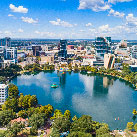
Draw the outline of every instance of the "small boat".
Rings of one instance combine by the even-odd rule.
[[[57,88],[59,86],[55,84],[53,84],[52,83],[51,88]]]

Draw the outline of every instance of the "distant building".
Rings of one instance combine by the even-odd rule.
[[[60,40],[60,44],[59,48],[58,57],[62,59],[66,59],[67,57],[67,49],[66,48],[67,44],[67,40]]]
[[[0,105],[4,104],[4,103],[6,100],[8,96],[8,85],[2,84],[0,84]]]
[[[104,54],[109,53],[110,52],[111,38],[112,37],[105,37],[107,38],[101,37],[97,37],[95,40],[95,44],[96,56],[99,57],[103,59],[104,58]]]
[[[127,40],[121,40],[120,44],[120,48],[127,48]]]
[[[41,65],[46,63],[53,64],[54,62],[54,56],[42,56],[40,57],[41,59],[40,63]]]
[[[137,65],[129,65],[130,70],[133,72],[137,72]]]
[[[68,45],[67,48],[67,50],[73,50],[74,49],[74,45]]]
[[[13,60],[13,59],[17,60],[17,48],[13,47],[9,47],[5,48],[5,60]]]
[[[131,57],[137,59],[137,45],[133,45],[135,46],[132,46],[131,51]]]
[[[32,45],[33,55],[36,56],[40,56],[40,51],[42,50],[41,46],[37,45]]]
[[[10,47],[11,45],[11,38],[7,37],[6,37],[2,39],[0,39],[0,46]]]
[[[104,57],[104,66],[106,69],[110,69],[114,68],[115,59],[115,55],[111,54],[105,54]]]
[[[80,50],[84,50],[84,46],[78,46],[78,48],[76,49]]]

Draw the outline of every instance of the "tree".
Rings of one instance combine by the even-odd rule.
[[[72,121],[74,121],[78,119],[76,115],[72,118]]]
[[[11,98],[13,99],[7,99],[7,102],[6,100],[2,106],[2,110],[7,110],[12,109],[10,110],[17,111],[18,109],[18,102],[16,98]]]
[[[0,125],[5,126],[6,126],[11,120],[16,118],[16,114],[17,113],[13,112],[13,110],[5,110],[1,112],[0,117]]]
[[[133,128],[134,126],[134,123],[132,122],[128,122],[127,124],[127,128],[130,132]]]
[[[56,130],[54,131],[58,131],[58,133],[61,133],[66,132],[70,130],[70,127],[71,123],[69,119],[62,117],[57,118],[55,119],[53,124],[52,125],[53,131]]]
[[[32,126],[32,128],[37,128],[37,129],[43,126],[44,126],[44,120],[43,115],[40,114],[36,115],[38,114],[34,114],[30,117],[29,122],[30,126]]]
[[[68,119],[71,119],[71,114],[69,110],[66,110],[64,113],[64,117]]]
[[[30,134],[33,135],[37,135],[37,131],[38,131],[37,127],[31,127],[30,130]]]
[[[99,137],[101,136],[109,133],[109,128],[107,124],[103,124],[100,128],[96,130],[96,136]]]
[[[92,122],[93,124],[92,117],[91,116],[83,115],[83,116],[79,118],[79,119],[74,121],[71,125],[71,132],[76,131],[84,132],[87,133],[91,133],[93,130]]]
[[[70,133],[67,137],[91,137],[93,136],[89,133],[82,132],[78,131],[79,132],[76,131],[74,131]]]
[[[28,108],[27,113],[29,117],[30,117],[37,112],[36,111],[37,108],[31,107],[32,108]]]
[[[19,99],[18,98],[19,102],[18,100],[18,106],[21,108],[26,109],[32,107],[36,107],[36,106],[38,102],[36,96],[34,95],[30,96],[32,95],[26,95],[24,96],[21,92]]]
[[[18,87],[16,85],[12,84],[10,84],[9,87],[8,92],[9,98],[17,98],[19,93]]]
[[[25,126],[25,125],[20,122],[15,122],[13,123],[9,123],[8,126],[6,133],[6,137],[8,134],[8,137],[10,132],[11,136],[12,137],[16,137],[19,132],[22,131]]]
[[[137,122],[134,126],[135,131],[137,132]]]
[[[34,95],[30,96],[30,97],[28,101],[28,105],[30,109],[30,107],[35,107],[38,103],[38,101],[35,95]]]
[[[49,104],[48,105],[42,106],[39,108],[39,112],[41,113],[45,113],[48,118],[50,117],[53,112],[53,106]]]
[[[22,110],[18,112],[18,117],[27,118],[28,116],[28,114],[26,110]]]
[[[135,115],[137,115],[137,113],[136,108],[135,110],[134,108],[132,113]]]
[[[52,118],[51,116],[51,119],[55,119],[58,118],[63,117],[63,115],[61,111],[57,109],[54,111],[54,114]]]

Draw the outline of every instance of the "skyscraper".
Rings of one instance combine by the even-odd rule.
[[[11,46],[11,38],[7,37],[6,37],[2,39],[0,39],[0,46],[4,46],[9,47]]]
[[[95,40],[95,46],[96,52],[96,56],[99,57],[103,59],[104,58],[104,54],[111,52],[110,51],[111,37],[105,37],[107,38],[101,37],[97,37]]]
[[[60,57],[62,59],[66,59],[67,57],[67,49],[66,48],[67,44],[67,40],[60,40],[60,44],[59,48],[58,57]]]

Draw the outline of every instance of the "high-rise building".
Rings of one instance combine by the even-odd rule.
[[[111,38],[112,37],[105,37],[107,38],[101,37],[97,37],[95,40],[95,46],[96,52],[96,56],[102,58],[103,59],[104,58],[104,54],[109,53],[110,52]]]
[[[42,50],[41,46],[37,45],[32,45],[33,55],[36,56],[40,56],[40,51]]]
[[[17,48],[11,47],[7,48],[5,48],[5,60],[10,60],[17,59]]]
[[[66,59],[67,57],[67,49],[66,48],[67,44],[67,40],[60,40],[60,44],[59,48],[58,57],[60,57],[62,59]]]
[[[2,39],[0,39],[0,46],[4,46],[9,47],[11,46],[11,38],[7,37],[6,37]]]
[[[4,60],[5,51],[5,47],[4,46],[0,46],[0,68],[4,67],[3,66]]]
[[[4,104],[4,103],[6,100],[8,96],[8,85],[2,84],[0,84],[0,105]]]

